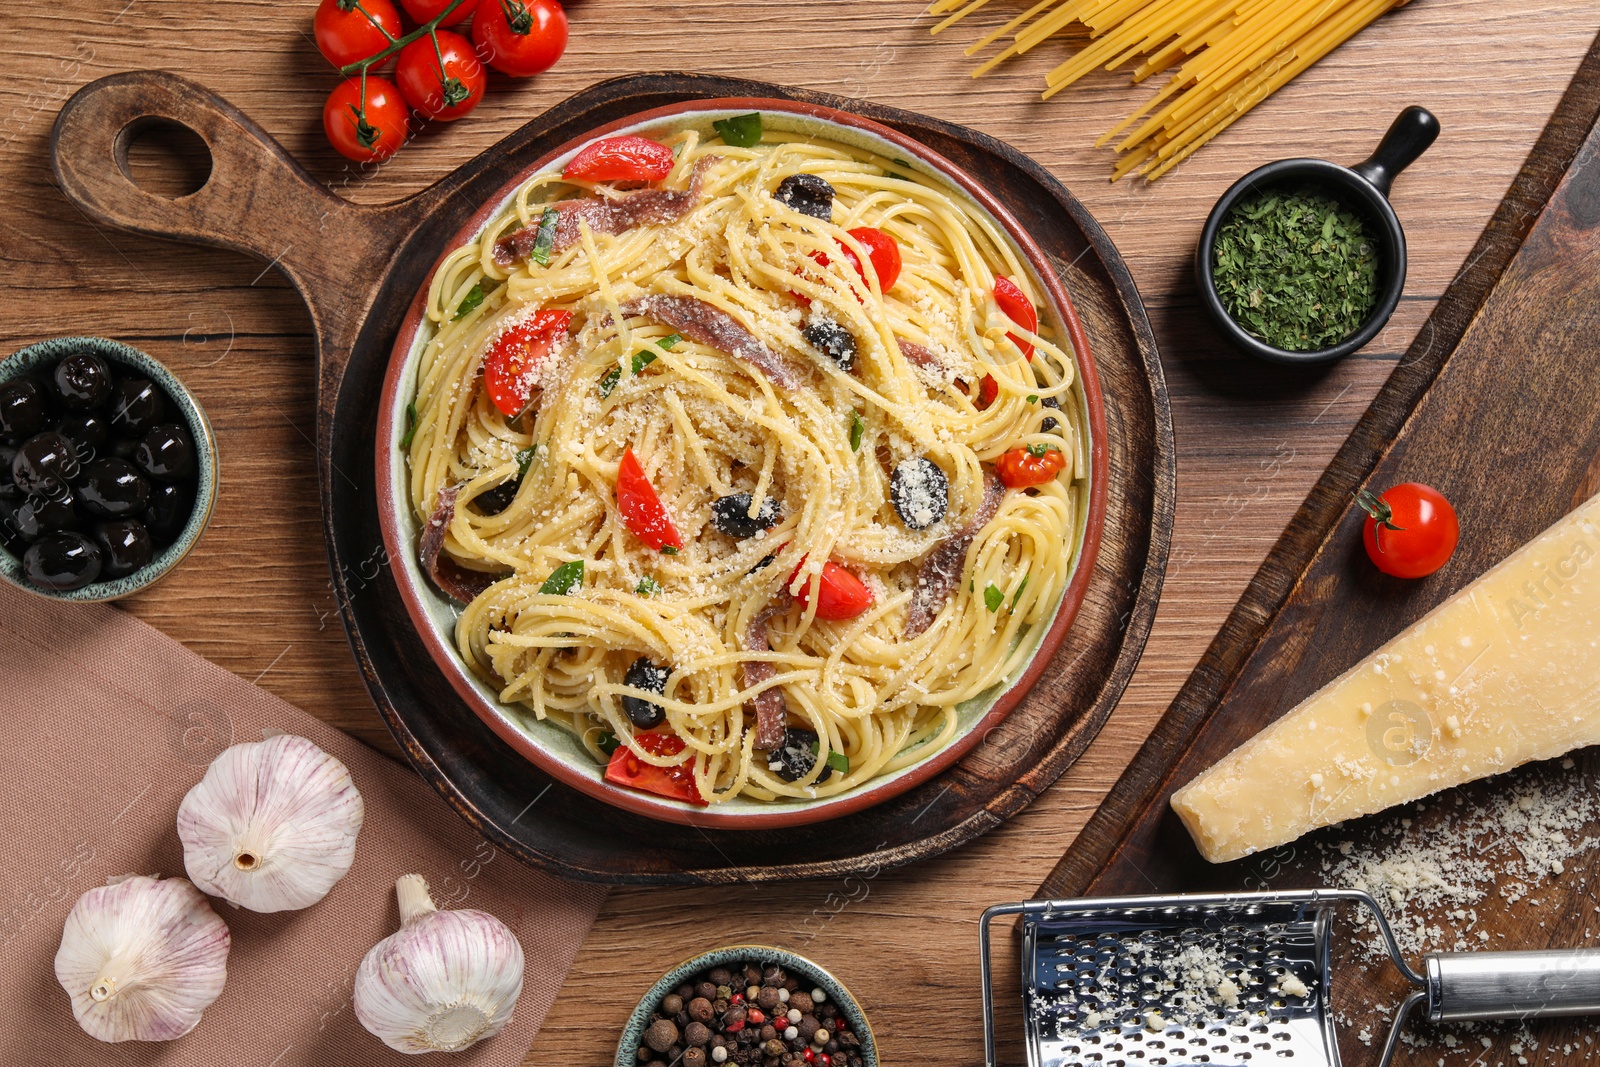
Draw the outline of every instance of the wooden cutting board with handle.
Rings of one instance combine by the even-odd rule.
[[[1040,898],[1248,889],[1291,889],[1363,879],[1352,856],[1412,872],[1386,899],[1425,950],[1549,948],[1600,944],[1600,828],[1596,752],[1520,770],[1382,815],[1323,830],[1282,848],[1224,865],[1206,864],[1167,804],[1174,791],[1600,489],[1600,72],[1598,41],[1474,251],[1386,385],[1299,511],[1141,752],[1036,896]],[[1405,480],[1433,484],[1455,503],[1462,526],[1461,546],[1443,570],[1420,581],[1383,576],[1367,561],[1361,542],[1362,511],[1351,503],[1358,488],[1378,492]],[[1397,1064],[1581,1063],[1595,1055],[1594,1020],[1550,1020],[1462,1032],[1414,1028]],[[1404,984],[1360,949],[1364,932],[1346,929],[1333,966],[1344,1064],[1374,1064],[1388,1023],[1382,1009],[1402,999]],[[1566,860],[1532,871],[1534,844],[1559,833]]]

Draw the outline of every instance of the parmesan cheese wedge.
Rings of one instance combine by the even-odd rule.
[[[1600,743],[1600,499],[1597,495],[1179,790],[1170,801],[1207,861],[1226,862],[1291,841],[1312,830],[1373,812],[1537,760]]]

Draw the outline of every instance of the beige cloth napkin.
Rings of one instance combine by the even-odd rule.
[[[0,1065],[99,1065],[334,1067],[440,1062],[485,1067],[521,1064],[599,909],[603,889],[565,882],[530,869],[475,835],[418,777],[346,735],[203,659],[122,611],[106,606],[53,603],[0,584],[0,885],[8,897],[0,897]],[[347,764],[366,803],[354,867],[323,901],[303,911],[259,914],[212,901],[233,934],[226,988],[193,1032],[173,1042],[104,1044],[87,1037],[74,1022],[68,997],[54,978],[53,962],[66,915],[79,895],[115,874],[185,875],[174,815],[180,801],[226,744],[260,740],[264,729],[304,735]],[[441,907],[469,906],[495,914],[519,936],[528,960],[524,988],[512,1022],[501,1034],[454,1056],[419,1059],[391,1051],[359,1025],[351,1005],[351,981],[367,949],[398,927],[393,881],[408,871],[425,875]]]

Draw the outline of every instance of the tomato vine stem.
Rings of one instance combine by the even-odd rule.
[[[359,72],[364,77],[370,68],[386,60],[409,44],[425,35],[433,36],[444,20],[469,0],[454,0],[437,15],[411,32],[399,38],[391,38],[391,43],[383,49],[373,55],[342,67],[340,73],[348,77]],[[363,92],[363,108],[365,103],[365,93]],[[438,40],[435,36],[436,50]]]

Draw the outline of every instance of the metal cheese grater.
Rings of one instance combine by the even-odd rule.
[[[1330,1003],[1331,918],[1340,903],[1369,908],[1396,967],[1416,988],[1399,1006],[1379,1064],[1388,1067],[1409,1013],[1421,1004],[1432,1021],[1571,1015],[1600,1012],[1600,949],[1429,954],[1420,974],[1405,961],[1381,910],[1369,894],[1352,889],[1289,892],[1122,897],[1006,904],[987,909],[980,923],[986,1065],[995,1067],[990,925],[997,916],[1020,915],[1024,1024],[1029,1067],[1263,1067],[1270,1065],[1341,1067]]]

